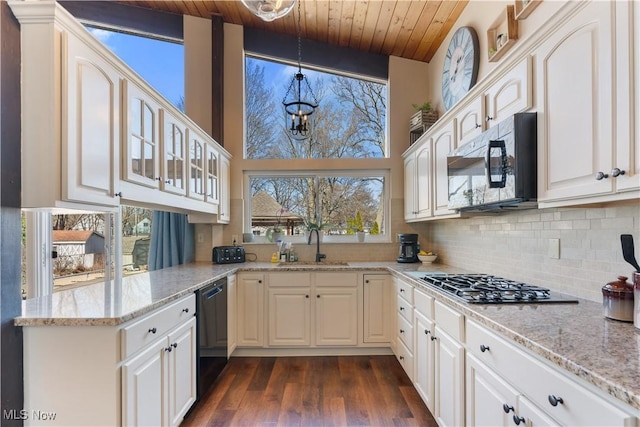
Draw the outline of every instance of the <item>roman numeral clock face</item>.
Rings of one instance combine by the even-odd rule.
[[[442,89],[443,101],[446,109],[449,109],[468,92],[475,83],[477,78],[479,58],[478,36],[472,27],[461,27],[454,34],[450,42],[445,59],[442,74]]]

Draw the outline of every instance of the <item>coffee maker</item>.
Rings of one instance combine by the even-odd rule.
[[[399,253],[399,257],[397,258],[397,262],[402,263],[411,263],[419,261],[418,257],[419,247],[418,238],[418,234],[398,234],[398,238],[400,243]]]

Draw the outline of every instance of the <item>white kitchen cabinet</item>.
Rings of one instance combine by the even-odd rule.
[[[227,334],[228,340],[227,349],[228,353],[227,356],[230,357],[237,345],[237,276],[234,274],[227,277]]]
[[[378,343],[387,344],[391,342],[391,335],[393,331],[393,322],[392,318],[396,312],[392,310],[395,293],[390,275],[384,274],[364,274],[363,277],[364,284],[363,289],[363,304],[364,312],[363,325],[364,329],[363,334],[363,343]]]
[[[189,294],[128,322],[119,325],[37,326],[25,327],[23,331],[25,352],[24,363],[25,407],[55,412],[56,420],[30,419],[24,425],[91,426],[115,425],[177,425],[196,399],[196,344],[195,295]]]
[[[442,216],[444,215],[455,216],[459,215],[454,211],[448,209],[448,197],[449,193],[448,184],[447,155],[457,147],[454,122],[450,121],[434,132],[431,137],[431,147],[433,159],[432,177],[433,185],[433,199],[432,203],[434,216]]]
[[[637,79],[638,69],[630,74],[631,61],[637,61],[637,44],[629,40],[629,7],[638,8],[623,2],[588,2],[536,49],[536,86],[539,103],[538,126],[539,149],[538,166],[538,199],[544,207],[590,203],[637,198],[640,185],[638,170],[638,139],[633,134],[633,103],[638,104],[631,79]],[[618,29],[615,23],[619,16],[622,29]],[[618,70],[615,65],[617,60],[623,68]],[[615,36],[617,30],[622,31],[620,37]],[[620,52],[616,43],[620,43]]]
[[[426,220],[446,216],[451,217],[460,215],[448,209],[447,155],[456,148],[455,121],[447,121],[442,123],[429,131],[428,137],[421,137],[415,144],[415,148],[404,154],[405,178],[405,218],[406,222]]]
[[[313,276],[314,313],[314,341],[316,346],[356,346],[359,341],[358,328],[361,324],[362,314],[361,303],[362,299],[357,272],[315,272]]]
[[[464,411],[465,375],[464,368],[465,350],[463,345],[465,337],[464,322],[464,316],[455,309],[436,300],[434,304],[434,316],[433,339],[435,343],[435,356],[434,360],[435,368],[435,407],[434,416],[440,426],[458,426],[465,424]]]
[[[263,273],[242,273],[237,275],[237,345],[240,347],[245,346],[260,347],[264,345],[264,296],[265,278]]]
[[[457,145],[460,146],[481,134],[485,129],[483,125],[486,116],[485,111],[485,106],[484,97],[480,96],[476,96],[471,99],[455,116],[454,120],[456,128]]]
[[[309,346],[311,342],[311,308],[312,274],[308,272],[281,272],[268,274],[269,285],[268,292],[268,322],[268,346]]]
[[[511,389],[516,390],[517,402],[511,415],[530,425],[593,425],[624,426],[635,425],[637,410],[624,407],[620,402],[576,377],[567,375],[562,370],[535,356],[525,349],[503,338],[473,320],[467,320],[467,347],[468,359],[479,361],[493,377],[497,377]],[[467,411],[480,412],[480,408],[468,402]],[[468,393],[475,393],[470,389],[472,382],[467,388]],[[467,397],[474,400],[474,394]]]
[[[220,192],[218,212],[218,223],[228,223],[231,217],[230,208],[230,159],[225,155],[220,153],[220,167],[219,186]]]
[[[486,112],[485,119],[485,128],[489,128],[499,123],[513,114],[527,110],[531,108],[533,104],[532,67],[532,58],[527,56],[511,68],[501,77],[497,80],[486,90],[484,95]]]
[[[166,340],[156,342],[136,357],[123,364],[123,399],[125,403],[123,409],[123,424],[128,426],[163,425],[169,425],[166,412],[168,405],[168,380],[167,375],[168,369],[167,344]]]
[[[182,196],[186,196],[186,192],[187,138],[187,133],[185,124],[183,123],[166,110],[161,109],[161,126],[162,132],[161,136],[162,148],[162,164],[160,186],[161,190]]]
[[[513,425],[513,416],[521,417],[521,411],[517,404],[518,392],[501,378],[483,364],[472,354],[467,354],[465,379],[466,387],[466,408],[465,421],[467,426],[502,426],[506,427]]]
[[[421,138],[414,144],[415,150],[405,153],[404,166],[404,186],[405,221],[410,222],[424,219],[432,216],[431,193],[431,146],[429,141]]]
[[[123,173],[123,178],[128,181],[151,188],[159,189],[160,179],[159,146],[160,148],[159,125],[160,106],[154,96],[145,88],[140,87],[131,81],[123,81],[123,90],[123,115],[126,119],[125,138],[125,157]]]
[[[433,340],[434,322],[423,315],[416,309],[414,325],[415,341],[414,356],[415,360],[414,379],[414,385],[426,405],[432,413],[435,411],[435,403],[436,399],[435,392],[435,340]]]
[[[219,157],[218,152],[211,144],[207,144],[205,153],[206,179],[205,185],[206,189],[205,198],[205,202],[217,205],[219,202]]]
[[[21,163],[21,206],[27,208],[52,207],[73,207],[76,202],[111,207],[119,206],[120,152],[120,119],[121,73],[105,56],[101,47],[88,45],[78,35],[64,31],[62,27],[52,25],[56,11],[44,8],[36,12],[40,19],[29,19],[32,12],[28,5],[12,5],[15,14],[23,19],[21,26],[21,44],[30,48],[21,50]]]
[[[320,287],[316,286],[314,293],[316,298],[315,303],[315,344],[319,346],[356,346],[358,343],[358,290],[355,286],[349,287]]]
[[[435,415],[436,420],[440,426],[459,426],[464,425],[464,346],[458,342],[447,334],[438,329],[437,322],[434,333],[435,341]]]
[[[188,135],[188,155],[188,182],[187,193],[188,197],[200,201],[204,201],[205,197],[205,154],[206,146],[205,137],[198,132],[190,129]]]
[[[394,281],[396,292],[396,317],[395,344],[394,350],[397,358],[412,382],[414,381],[414,356],[413,352],[414,344],[413,321],[414,311],[413,307],[414,301],[414,287],[410,284],[400,279],[394,277]]]
[[[269,297],[269,304],[268,308],[269,316],[269,329],[268,342],[270,346],[308,346],[311,342],[310,334],[311,310],[310,295],[311,287],[287,287],[283,288],[270,286],[268,291]]]
[[[196,319],[192,316],[189,320],[164,337],[155,341],[138,355],[124,362],[122,367],[123,383],[123,426],[169,425],[174,426],[179,424],[196,399]]]

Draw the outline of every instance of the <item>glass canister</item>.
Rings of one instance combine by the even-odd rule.
[[[623,276],[619,276],[617,281],[608,283],[602,287],[604,315],[608,318],[621,321],[630,322],[634,322],[634,286],[626,282],[627,277]]]

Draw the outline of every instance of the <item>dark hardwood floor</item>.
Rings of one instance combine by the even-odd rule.
[[[437,427],[435,421],[394,356],[326,356],[322,357],[251,357],[231,358],[227,366],[212,387],[201,399],[182,423],[181,427],[204,426],[420,426]]]

